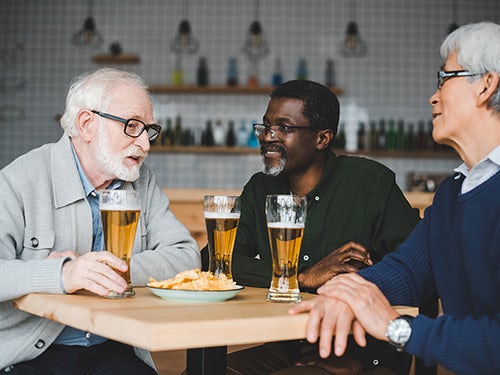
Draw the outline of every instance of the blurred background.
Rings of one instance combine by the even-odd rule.
[[[156,117],[165,131],[146,161],[158,176],[160,185],[170,187],[239,189],[260,166],[260,158],[251,135],[251,123],[262,120],[273,84],[296,78],[306,78],[327,84],[338,94],[341,104],[342,137],[336,146],[339,150],[375,158],[393,169],[402,188],[432,190],[434,181],[426,184],[426,175],[438,179],[460,163],[458,158],[450,151],[429,143],[418,143],[418,136],[428,134],[431,109],[428,100],[436,88],[436,73],[442,63],[437,48],[451,29],[458,25],[485,20],[500,22],[500,4],[498,0],[147,0],[43,0],[1,0],[0,8],[0,168],[21,154],[44,143],[57,141],[62,133],[57,121],[64,109],[66,92],[71,79],[82,72],[105,66],[112,66],[138,73],[152,85]],[[379,133],[380,138],[374,143],[369,130]],[[209,148],[213,144],[225,146]]]

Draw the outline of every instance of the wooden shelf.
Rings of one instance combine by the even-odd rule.
[[[336,153],[340,154],[364,156],[375,158],[412,158],[435,159],[458,159],[458,155],[453,151],[362,151],[348,152],[344,150],[335,150]],[[214,147],[198,146],[175,146],[153,145],[150,151],[152,153],[174,153],[197,154],[259,154],[259,148],[235,147],[222,147],[218,146]]]
[[[92,61],[96,63],[103,64],[136,64],[140,62],[139,56],[135,54],[128,54],[125,53],[117,55],[106,54],[92,55]]]
[[[154,94],[192,94],[196,95],[211,94],[245,95],[268,95],[273,91],[274,87],[272,86],[229,86],[225,85],[219,86],[203,86],[185,85],[181,86],[163,85],[150,85],[149,90]],[[342,89],[335,87],[330,89],[339,96],[342,92]]]

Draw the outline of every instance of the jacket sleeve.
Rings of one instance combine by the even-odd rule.
[[[149,276],[159,280],[173,277],[179,272],[189,269],[201,268],[201,262],[200,251],[196,242],[187,229],[175,216],[169,208],[169,200],[157,184],[155,176],[148,168],[142,168],[141,173],[141,178],[134,184],[134,188],[140,191],[143,210],[141,228],[140,248],[135,246],[131,262],[131,278],[134,285],[144,285],[149,282]]]

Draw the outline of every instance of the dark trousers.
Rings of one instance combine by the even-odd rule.
[[[38,357],[32,360],[16,364],[5,369],[2,373],[13,375],[83,375],[121,375],[134,374],[157,375],[157,372],[134,354],[133,347],[110,340],[104,343],[88,347],[59,345],[55,344],[51,345],[47,350]]]

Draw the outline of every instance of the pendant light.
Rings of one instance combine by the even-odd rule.
[[[448,27],[448,31],[447,29],[448,34],[449,34],[458,28],[459,26],[457,22],[457,0],[452,0],[452,21]]]
[[[356,0],[350,0],[350,4],[349,13],[350,20],[347,25],[345,34],[344,39],[341,45],[341,51],[344,56],[363,56],[367,51],[367,47],[360,34],[358,25],[356,21]]]
[[[74,45],[80,47],[95,48],[101,45],[103,41],[103,37],[101,33],[97,30],[96,24],[92,13],[93,9],[93,5],[92,0],[88,0],[88,15],[84,21],[83,26],[80,30],[73,34],[71,40]]]
[[[260,4],[259,0],[255,0],[255,15],[254,19],[251,23],[247,34],[243,48],[243,51],[247,56],[250,60],[257,60],[262,58],[266,56],[269,52],[269,47],[266,40],[265,40],[262,26],[259,20],[259,12]]]
[[[188,0],[184,0],[182,3],[183,7],[183,18],[180,22],[177,33],[173,39],[170,44],[170,48],[173,53],[178,54],[195,54],[199,49],[199,43],[197,39],[194,35],[191,28],[190,21],[188,20],[189,6]]]

